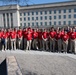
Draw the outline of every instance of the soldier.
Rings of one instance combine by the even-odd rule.
[[[53,27],[52,26],[50,33],[49,31],[50,43],[50,50],[53,52],[55,52],[55,38],[56,32],[55,32]]]

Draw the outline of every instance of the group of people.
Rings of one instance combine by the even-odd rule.
[[[68,27],[67,29],[63,28],[59,28],[59,27],[56,28],[52,27],[48,29],[39,29],[37,28],[33,29],[29,27],[27,28],[20,29],[22,28],[16,29],[17,28],[11,29],[13,28],[7,29],[0,29],[0,48],[2,51],[5,50],[14,50],[18,49],[27,50],[38,50],[42,51],[40,50],[46,51],[57,52],[61,53],[59,52],[63,52],[68,53],[66,52],[75,53],[76,51],[76,28],[74,27]]]

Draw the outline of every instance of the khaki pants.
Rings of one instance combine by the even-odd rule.
[[[11,39],[11,48],[12,50],[16,50],[16,39]]]
[[[18,48],[21,49],[22,47],[22,38],[18,38]]]
[[[51,40],[50,38],[50,50],[54,52],[55,50],[55,39]]]
[[[30,50],[31,48],[31,44],[32,40],[27,40],[27,45],[26,50]]]
[[[63,40],[63,50],[66,54],[68,46],[68,41],[64,42]]]
[[[32,43],[33,50],[34,49],[38,49],[37,42],[38,42],[37,39],[34,39]]]
[[[58,52],[61,52],[62,50],[62,40],[60,39],[58,39],[57,43],[58,41]]]
[[[70,45],[71,45],[70,50],[70,52],[75,53],[76,49],[75,51],[76,47],[76,41],[75,40],[71,40]]]
[[[42,39],[39,39],[39,48],[41,51],[42,47]]]
[[[48,44],[46,39],[46,41],[44,40],[42,41],[43,45],[43,50],[47,50],[48,48]]]

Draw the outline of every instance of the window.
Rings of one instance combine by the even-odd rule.
[[[38,22],[36,22],[37,27],[38,26]]]
[[[24,28],[26,25],[26,23],[24,23]]]
[[[32,20],[34,20],[34,17],[32,17]]]
[[[34,26],[34,23],[32,23],[32,26]]]
[[[30,21],[30,17],[28,17],[28,21]]]
[[[22,23],[20,23],[20,26],[22,26]]]
[[[76,21],[74,21],[75,26],[76,25]]]
[[[74,14],[74,18],[76,18],[76,14]]]
[[[74,12],[76,12],[76,8],[75,7]]]
[[[61,13],[61,10],[59,10],[59,13]]]
[[[56,16],[54,16],[54,19],[56,19]]]
[[[42,15],[42,11],[41,10],[40,15]]]
[[[56,14],[56,10],[54,10],[54,14]]]
[[[45,22],[45,25],[47,25],[47,22]]]
[[[53,17],[49,16],[49,20],[53,19],[51,18]]]
[[[71,21],[68,21],[68,25],[71,25]]]
[[[50,21],[49,24],[50,25],[52,25]]]
[[[64,19],[66,19],[66,15],[64,15]]]
[[[64,13],[66,13],[66,9],[64,9]]]
[[[59,19],[61,19],[61,15],[59,15]]]
[[[71,15],[68,15],[68,18],[71,18]]]
[[[45,16],[45,20],[47,20],[47,16]]]
[[[20,18],[20,21],[22,21],[22,18]]]
[[[28,17],[30,14],[30,12],[28,12]]]
[[[71,9],[69,9],[69,13],[71,13]]]
[[[26,16],[26,13],[24,13],[24,16]]]
[[[36,20],[38,20],[38,17],[36,17]]]
[[[24,18],[24,21],[26,21],[26,18]]]
[[[45,11],[45,14],[47,14],[47,11]]]
[[[59,21],[59,25],[61,25],[61,21]]]
[[[20,16],[22,16],[22,13],[20,13]]]
[[[50,9],[49,14],[51,14],[51,10]]]
[[[66,21],[63,21],[63,25],[66,25]]]
[[[30,26],[30,23],[28,23],[28,26]]]
[[[36,12],[36,15],[38,15],[38,12]]]
[[[34,12],[32,12],[32,15],[34,15]]]
[[[40,19],[41,20],[44,18],[41,16]]]
[[[56,25],[56,22],[54,22],[54,25]]]
[[[41,21],[40,23],[41,27],[43,24]]]

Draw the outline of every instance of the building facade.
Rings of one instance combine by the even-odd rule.
[[[65,26],[72,25],[76,25],[76,1],[71,1],[67,2],[53,3],[41,4],[33,5],[21,6],[17,5],[1,6],[0,9],[0,27],[10,28],[11,27],[17,27],[21,26],[26,27],[30,26],[31,27],[41,27],[46,26],[44,27],[49,26],[47,27],[52,26]]]

